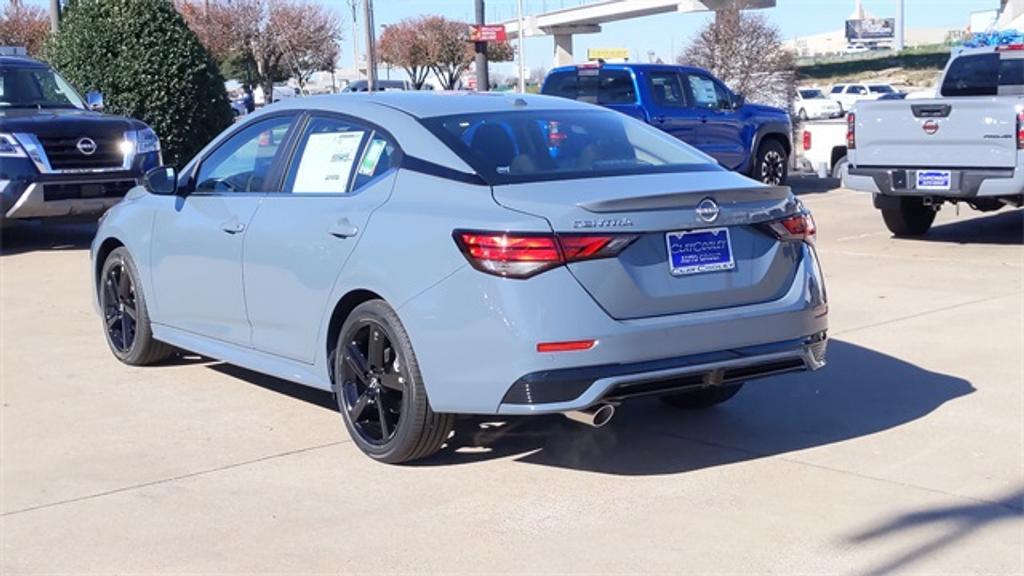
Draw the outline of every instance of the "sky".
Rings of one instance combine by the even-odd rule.
[[[605,24],[599,34],[575,35],[574,50],[577,60],[585,59],[587,48],[630,48],[634,60],[646,61],[650,51],[665,61],[672,61],[701,26],[711,17],[707,14],[691,14],[669,13],[650,17]],[[784,39],[816,34],[843,29],[845,20],[854,10],[856,0],[777,0],[777,7],[761,11],[773,23],[779,27]],[[904,0],[907,28],[937,28],[962,29],[967,26],[970,12],[999,8],[999,0]],[[378,25],[398,22],[404,18],[426,14],[443,14],[450,18],[474,21],[473,0],[375,0],[375,20]],[[549,67],[553,64],[553,41],[551,37],[528,37],[524,43],[526,68]],[[485,0],[488,23],[505,21],[516,17],[516,0]],[[524,12],[530,14],[588,3],[582,0],[523,0]],[[880,17],[896,17],[897,0],[862,0],[865,11]],[[350,47],[342,60],[345,66],[351,66],[351,36],[344,42]],[[318,0],[326,5],[347,4],[347,0]],[[497,66],[497,71],[510,74],[514,71],[511,65]],[[346,14],[347,34],[351,34],[350,14]]]
[[[710,15],[669,13],[656,16],[605,24],[600,34],[575,35],[574,50],[578,61],[584,59],[588,48],[626,48],[631,50],[633,60],[646,61],[649,51],[665,61],[672,61]],[[777,25],[786,39],[842,29],[846,18],[854,10],[855,0],[777,0],[777,7],[762,11],[770,21]],[[906,24],[908,28],[935,28],[964,29],[972,12],[998,8],[999,0],[905,0]],[[450,18],[468,21],[474,21],[474,0],[374,0],[376,25],[390,24],[418,15],[441,14]],[[551,67],[553,60],[553,42],[551,37],[530,37],[524,41],[526,69]],[[337,10],[344,19],[341,67],[352,68],[352,40],[351,13],[348,0],[311,0]],[[516,0],[485,0],[488,24],[516,18]],[[589,0],[523,0],[525,14],[538,14],[546,11],[576,6]],[[878,17],[895,17],[897,0],[863,0],[864,9]],[[496,73],[513,74],[513,65],[505,64],[492,67]],[[47,7],[49,0],[27,0],[32,3]],[[361,26],[362,11],[357,15]]]

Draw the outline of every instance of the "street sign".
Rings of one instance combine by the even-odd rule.
[[[587,53],[588,55],[588,60],[625,60],[629,58],[630,54],[630,50],[625,48],[590,48]]]
[[[506,31],[504,25],[470,25],[469,40],[473,42],[504,42],[507,40]]]

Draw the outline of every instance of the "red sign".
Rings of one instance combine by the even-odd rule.
[[[469,40],[473,42],[505,42],[507,38],[504,25],[470,25]]]

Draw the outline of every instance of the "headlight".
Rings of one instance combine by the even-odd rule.
[[[0,133],[0,157],[26,157],[26,153],[12,134],[6,133]]]
[[[149,127],[136,131],[136,152],[139,154],[151,153],[160,151],[160,143],[156,133]]]

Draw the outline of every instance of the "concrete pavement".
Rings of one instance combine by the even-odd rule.
[[[830,292],[833,337],[828,368],[812,375],[786,375],[750,384],[730,403],[702,413],[680,413],[651,400],[626,404],[608,427],[593,431],[557,416],[504,421],[476,419],[461,421],[451,446],[437,457],[409,467],[374,464],[351,445],[329,395],[222,364],[188,356],[162,368],[129,368],[109,355],[88,298],[88,227],[5,230],[0,272],[0,534],[2,574],[57,573],[638,573],[959,573],[1020,574],[1024,567],[1024,211],[983,214],[944,208],[934,231],[922,240],[893,240],[865,195],[807,180],[795,183],[819,224],[819,250]]]

